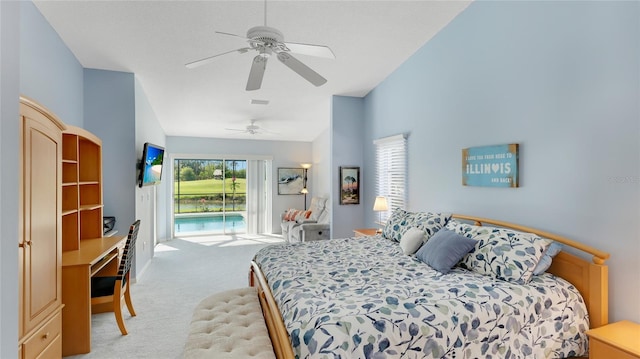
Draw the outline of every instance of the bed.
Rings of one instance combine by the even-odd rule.
[[[473,358],[577,357],[589,354],[586,330],[608,324],[607,265],[609,254],[557,235],[527,227],[494,220],[463,215],[441,216],[434,221],[402,221],[400,228],[386,225],[384,235],[270,246],[259,251],[251,264],[249,282],[256,287],[277,358]],[[563,250],[553,257],[550,267],[543,273],[522,279],[517,272],[530,264],[518,263],[506,272],[504,267],[491,275],[472,270],[480,257],[486,259],[485,269],[492,271],[487,255],[478,246],[486,227],[497,233],[522,233],[562,244]],[[429,238],[444,228],[475,240],[477,246],[445,275],[411,255],[406,255],[400,247],[398,237],[416,223]],[[432,215],[425,212],[420,219]]]

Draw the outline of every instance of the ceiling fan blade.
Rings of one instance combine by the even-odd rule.
[[[242,48],[234,50],[229,51],[208,57],[195,61],[185,64],[186,67],[190,69],[194,68],[213,62],[217,57],[234,52],[245,53],[252,49],[249,47],[244,47],[246,48]]]
[[[215,31],[215,33],[228,36],[236,37],[247,41],[251,44],[256,45],[265,45],[265,42],[259,39],[256,39],[250,38],[240,35],[224,32],[219,31]]]
[[[260,89],[267,63],[268,57],[267,57],[260,54],[254,57],[246,87],[246,91],[251,91],[255,90]]]
[[[285,46],[293,53],[306,55],[331,59],[335,59],[335,55],[329,47],[321,45],[285,42]]]
[[[215,33],[224,35],[236,37],[241,38],[245,40],[247,40],[248,39],[244,36],[231,33],[223,32],[219,31],[215,31]]]
[[[237,129],[229,128],[225,128],[225,130],[230,131],[243,132],[247,132],[247,130],[245,129]]]
[[[316,86],[320,86],[327,82],[327,80],[316,72],[301,62],[291,55],[285,52],[279,52],[277,55],[278,59],[285,65]]]

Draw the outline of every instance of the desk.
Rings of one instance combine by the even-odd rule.
[[[108,237],[80,240],[80,249],[71,251],[64,251],[62,255],[62,301],[64,305],[62,319],[62,356],[89,353],[91,348],[91,277],[97,273],[108,275],[117,275],[119,259],[127,237],[119,236]]]

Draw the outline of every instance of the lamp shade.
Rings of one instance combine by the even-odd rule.
[[[308,189],[305,187],[304,189],[303,187],[300,193],[304,194],[308,194]]]
[[[386,197],[382,196],[377,196],[375,199],[374,205],[373,207],[373,211],[387,211],[388,209],[388,205]]]

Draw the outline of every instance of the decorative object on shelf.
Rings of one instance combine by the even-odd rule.
[[[303,187],[301,191],[302,194],[304,194],[304,208],[306,212],[307,206],[307,199],[308,189],[307,184],[308,176],[307,178],[308,173],[308,169],[311,167],[311,163],[302,163],[301,166],[303,169]]]
[[[387,211],[388,211],[388,203],[386,197],[382,196],[377,196],[374,202],[373,211],[378,212],[378,221],[377,223],[379,226],[383,226],[382,217],[381,219],[382,212]],[[382,233],[382,228],[378,228],[378,233]]]
[[[340,186],[339,191],[340,205],[355,204],[359,204],[360,202],[359,189],[360,191],[360,177],[359,173],[360,169],[359,167],[353,167],[341,166],[339,169],[339,180]]]
[[[304,168],[278,168],[278,195],[293,195],[302,194],[302,190],[304,187]]]
[[[518,144],[507,144],[503,145],[497,145],[467,148],[462,150],[462,185],[467,186],[504,187],[519,187],[518,174],[519,174],[518,163]]]

